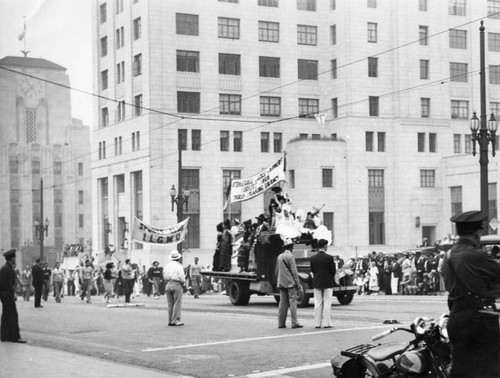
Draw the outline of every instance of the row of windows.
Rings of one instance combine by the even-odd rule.
[[[140,132],[136,131],[131,134],[131,145],[132,151],[136,151],[140,149]],[[123,151],[122,137],[120,136],[114,138],[114,155],[117,156],[122,155]],[[106,159],[106,152],[107,154],[106,145],[106,141],[102,141],[98,143],[98,160],[102,160]]]

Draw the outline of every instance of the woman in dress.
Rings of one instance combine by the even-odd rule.
[[[379,287],[378,280],[379,271],[375,261],[371,261],[371,266],[369,271],[370,275],[369,282],[369,290],[372,296],[373,295],[378,295]]]
[[[231,260],[233,249],[233,244],[235,240],[234,234],[231,231],[231,221],[228,219],[226,219],[223,224],[224,228],[221,239],[220,248],[221,267],[221,271],[229,272],[231,269]]]

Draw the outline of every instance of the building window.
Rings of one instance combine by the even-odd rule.
[[[368,24],[367,22],[367,27],[368,39],[367,39],[369,43],[377,43],[377,23],[373,23],[369,22]]]
[[[79,177],[83,176],[83,164],[84,163],[80,162],[78,164],[78,176],[81,176]]]
[[[375,8],[377,7],[377,3],[376,0],[367,0],[367,7],[370,8]]]
[[[314,118],[314,115],[318,113],[319,111],[319,100],[315,99],[299,98],[299,117],[302,118]]]
[[[142,94],[141,94],[134,96],[134,106],[135,106],[134,110],[134,114],[135,116],[139,116],[142,114],[143,102],[143,98]]]
[[[490,112],[494,114],[495,114],[496,117],[499,117],[500,115],[500,102],[490,102]]]
[[[291,189],[295,188],[295,170],[288,170],[288,176],[289,186]]]
[[[258,5],[260,6],[277,7],[278,7],[278,0],[258,0]]]
[[[449,0],[449,15],[466,16],[466,0]]]
[[[297,25],[297,43],[300,45],[312,45],[316,46],[317,44],[317,28],[316,26],[306,25]]]
[[[241,75],[240,66],[240,55],[232,54],[227,54],[219,53],[219,74],[232,75]]]
[[[300,133],[299,136],[300,139],[306,139],[307,141],[308,137],[308,134],[306,133]]]
[[[32,161],[32,174],[40,174],[40,166],[41,164],[39,159],[38,158],[34,158]]]
[[[269,152],[270,133],[268,132],[261,132],[260,136],[260,140],[261,152],[265,153]]]
[[[331,100],[332,106],[332,117],[334,118],[338,118],[338,98],[334,98]]]
[[[233,151],[236,152],[242,152],[243,148],[243,133],[240,131],[234,131],[233,134]]]
[[[330,10],[332,10],[332,11],[336,9],[336,0],[330,0]]]
[[[434,153],[437,152],[437,134],[435,133],[429,133],[429,151],[430,153]]]
[[[380,244],[385,244],[385,230],[384,215],[385,207],[384,200],[385,195],[384,188],[384,171],[379,169],[368,169],[368,196],[369,218],[369,245]]]
[[[422,45],[428,45],[428,26],[419,25],[419,44]]]
[[[78,193],[78,199],[79,197],[78,203],[81,205],[85,204],[84,203],[84,192],[83,190],[79,190]]]
[[[125,81],[125,62],[121,62],[116,65],[116,67],[117,83],[119,84]]]
[[[428,7],[427,0],[419,0],[419,11],[427,11]]]
[[[273,148],[275,153],[281,153],[282,151],[282,133],[273,133]]]
[[[379,116],[379,97],[375,96],[369,96],[369,115],[372,116]]]
[[[105,90],[108,89],[108,70],[103,70],[105,71],[101,71],[101,90]]]
[[[273,57],[269,57],[259,56],[259,77],[269,77],[280,78],[280,58]]]
[[[334,59],[330,61],[331,63],[331,79],[337,79],[337,59]]]
[[[472,144],[471,135],[469,134],[465,134],[464,137],[464,153],[469,154],[472,152]]]
[[[20,173],[19,172],[19,162],[16,157],[10,157],[9,162],[9,173],[14,174]]]
[[[105,108],[101,108],[101,127],[107,127],[109,124],[109,112],[107,107],[103,107]]]
[[[451,212],[451,216],[457,215],[463,212],[462,207],[462,187],[460,186],[455,186],[450,188]]]
[[[421,105],[421,117],[426,118],[430,116],[430,98],[422,98],[420,99]]]
[[[298,62],[298,79],[303,80],[318,80],[318,61],[316,60],[307,60],[299,59]]]
[[[100,18],[100,23],[102,24],[106,22],[107,20],[107,3],[102,3],[104,4],[101,4],[99,10],[101,11],[99,12]]]
[[[99,160],[102,160],[106,158],[106,142],[104,141],[100,142],[99,143]]]
[[[116,39],[115,41],[117,50],[123,47],[124,47],[124,35],[125,37],[124,31],[124,27],[119,27],[121,28],[116,29]]]
[[[240,21],[239,19],[219,17],[218,20],[218,38],[239,39],[240,37]]]
[[[468,101],[458,100],[451,100],[451,118],[454,119],[468,119],[469,117],[468,115],[469,103]]]
[[[220,114],[241,115],[241,95],[219,94],[219,108]]]
[[[100,38],[100,47],[101,57],[105,57],[107,54],[107,44],[108,46],[107,36]]]
[[[373,152],[374,150],[374,132],[368,131],[369,132],[365,132],[365,151],[368,152]]]
[[[200,151],[201,149],[201,130],[198,130],[195,129],[191,130],[191,145],[192,143],[191,149],[194,151]]]
[[[225,130],[221,130],[220,133],[220,151],[229,151],[229,131]]]
[[[238,3],[238,0],[219,0],[217,1],[221,2],[236,3]]]
[[[277,97],[261,96],[260,99],[260,116],[277,117],[281,116],[281,98]]]
[[[133,20],[133,36],[134,40],[141,38],[142,33],[141,18],[139,17]]]
[[[133,76],[137,76],[142,74],[142,54],[138,54],[134,56],[134,59],[132,67],[132,72]]]
[[[121,122],[125,120],[125,101],[120,101],[118,102],[117,111],[117,122]]]
[[[123,12],[124,10],[124,0],[115,0],[115,13],[118,14]]]
[[[62,162],[60,161],[54,161],[53,164],[53,172],[55,175],[63,173],[62,172]]]
[[[176,13],[176,34],[186,35],[190,35],[199,36],[198,15],[190,14]]]
[[[490,65],[489,68],[489,83],[492,84],[500,84],[500,66],[496,65]]]
[[[26,108],[26,121],[25,119],[26,125],[26,141],[27,143],[36,142],[37,140],[37,128],[36,123],[37,119],[36,114],[36,109],[34,108]]]
[[[385,140],[386,142],[386,133],[384,132],[377,132],[378,146],[378,152],[385,152],[386,145]]]
[[[279,23],[273,22],[259,21],[259,41],[272,42],[279,42]]]
[[[331,168],[322,168],[322,187],[325,188],[332,188],[333,186],[333,169]]]
[[[179,129],[178,132],[178,149],[179,147],[182,151],[186,151],[187,150],[187,146],[188,132],[186,129]]]
[[[236,180],[241,179],[241,170],[223,170],[223,182],[222,180],[223,186],[222,185],[223,193],[223,203],[225,204],[228,199],[227,197],[228,193],[227,189],[229,186],[232,180]],[[233,203],[229,203],[224,212],[224,219],[232,219],[237,218],[241,220],[241,202],[237,202]]]
[[[84,228],[84,214],[79,214],[79,228]]]
[[[488,17],[491,18],[496,19],[500,19],[500,0],[488,0]]]
[[[427,80],[430,78],[429,69],[430,64],[429,60],[420,60],[420,79]]]
[[[140,132],[138,131],[132,133],[132,151],[136,151],[140,149]]]
[[[425,133],[418,133],[417,136],[417,148],[418,152],[425,152]]]
[[[200,113],[200,92],[185,92],[177,91],[177,108],[178,112],[183,113]]]
[[[421,169],[420,172],[420,186],[423,188],[434,188],[435,186],[435,170],[431,169]]]
[[[199,68],[200,56],[198,51],[177,50],[177,71],[186,72],[199,72]]]
[[[449,40],[449,47],[451,48],[462,49],[466,49],[467,39],[467,31],[464,30],[450,29]]]
[[[488,33],[488,49],[489,51],[500,52],[500,33]],[[499,10],[499,15],[500,13],[500,8]]]
[[[122,153],[122,138],[121,136],[119,137],[115,137],[114,140],[115,156],[121,155]]]
[[[297,0],[297,9],[299,10],[312,11],[316,11],[316,0]]]
[[[466,63],[462,63],[450,62],[450,81],[453,82],[467,82],[468,80],[468,64]]]
[[[378,77],[378,58],[374,57],[369,57],[368,60],[368,77]]]
[[[319,140],[321,139],[321,135],[319,134],[312,134],[311,136],[311,140]]]
[[[454,134],[454,140],[453,138],[454,146],[454,153],[458,154],[461,153],[461,134]]]
[[[336,29],[336,25],[331,25],[330,28],[330,30],[331,44],[334,45],[337,43],[337,36]]]

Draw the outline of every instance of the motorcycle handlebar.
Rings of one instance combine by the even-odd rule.
[[[403,328],[396,327],[385,331],[376,335],[372,336],[371,339],[372,341],[376,341],[396,331],[400,330],[412,333],[411,329]]]

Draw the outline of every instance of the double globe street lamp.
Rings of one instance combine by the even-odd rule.
[[[40,249],[40,258],[44,259],[44,236],[46,237],[48,236],[49,222],[48,218],[45,218],[45,220],[43,223],[41,222],[37,219],[34,221],[35,235],[39,237]]]

